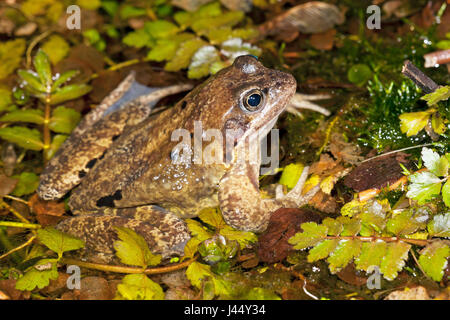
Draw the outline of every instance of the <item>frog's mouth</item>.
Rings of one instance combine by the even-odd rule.
[[[257,135],[258,133],[259,140],[261,143],[261,140],[265,138],[272,129],[277,121],[279,115],[278,115],[275,117],[263,126],[256,131]]]

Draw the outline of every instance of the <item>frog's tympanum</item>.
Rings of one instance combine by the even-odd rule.
[[[114,225],[131,228],[146,239],[151,250],[166,257],[176,254],[182,254],[184,246],[190,236],[183,218],[193,217],[203,208],[219,206],[227,224],[237,229],[258,232],[263,231],[267,226],[271,213],[281,207],[297,207],[306,203],[318,189],[314,189],[302,196],[301,190],[307,174],[306,169],[295,188],[285,195],[279,188],[275,199],[264,199],[260,196],[258,180],[260,161],[253,161],[248,153],[251,137],[258,133],[268,133],[296,91],[296,81],[290,74],[266,68],[252,56],[241,56],[236,59],[232,66],[222,70],[194,89],[173,107],[160,112],[151,112],[155,102],[163,96],[188,89],[189,85],[169,87],[156,91],[136,83],[131,75],[120,84],[98,107],[88,114],[48,164],[41,176],[38,193],[44,200],[59,199],[74,187],[68,204],[74,216],[59,223],[57,228],[82,239],[87,243],[81,257],[92,261],[109,263],[115,261],[113,244],[117,237]],[[227,149],[223,154],[231,155],[230,161],[219,161],[208,163],[189,161],[180,163],[173,160],[180,156],[174,151],[180,142],[171,135],[178,129],[184,129],[193,135],[195,122],[201,124],[203,130],[217,129],[224,133],[228,130],[241,133],[234,138],[231,150]],[[243,154],[241,161],[237,161],[237,154]]]

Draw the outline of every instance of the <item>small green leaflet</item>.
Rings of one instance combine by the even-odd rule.
[[[331,252],[333,252],[337,246],[340,240],[336,239],[327,239],[329,240],[324,240],[311,249],[309,252],[307,259],[310,263],[318,260],[323,259],[329,256]]]
[[[19,180],[18,181],[13,191],[12,190],[12,194],[19,197],[25,195],[33,193],[37,188],[39,183],[39,178],[35,173],[29,172],[23,172],[19,175],[15,175],[11,177]]]
[[[437,176],[445,176],[448,174],[448,170],[449,164],[447,158],[444,156],[440,157],[438,153],[428,148],[424,147],[423,149],[422,147],[422,153],[421,153],[424,164],[429,171]]]
[[[367,272],[371,266],[379,266],[381,263],[383,258],[386,253],[387,243],[383,241],[378,241],[374,242],[366,242],[362,243],[360,255],[355,259],[355,265],[357,269],[366,271]]]
[[[396,278],[398,274],[398,271],[402,270],[405,264],[405,260],[407,259],[409,250],[411,246],[405,242],[399,241],[400,242],[389,243],[387,246],[387,253],[383,258],[380,266],[380,270],[383,274],[385,279],[392,280]]]
[[[163,290],[160,285],[156,283],[149,278],[144,274],[129,274],[124,277],[121,282],[117,287],[117,292],[116,299],[135,300],[163,300],[165,296]]]
[[[57,259],[42,259],[35,265],[29,268],[27,272],[23,276],[17,280],[16,285],[15,284],[16,289],[24,291],[24,290],[31,291],[37,288],[41,289],[48,286],[51,280],[55,280],[58,278],[57,263]]]
[[[53,110],[51,118],[50,117],[49,128],[54,132],[67,134],[71,133],[81,119],[81,114],[77,111],[71,108],[67,108],[63,106],[58,106]]]
[[[450,96],[450,86],[442,86],[434,91],[434,92],[427,94],[420,99],[427,101],[428,106],[432,106],[441,101],[447,100]]]
[[[435,215],[432,220],[428,223],[427,227],[430,235],[436,237],[450,237],[450,212],[446,212],[448,213],[437,215]]]
[[[447,261],[450,256],[450,252],[449,241],[439,240],[441,241],[436,241],[421,250],[419,259],[419,263],[424,271],[429,276],[435,281],[441,281],[444,274],[444,270],[447,266]]]
[[[44,88],[51,88],[52,80],[52,74],[51,70],[50,61],[48,57],[43,50],[40,49],[35,56],[33,61],[35,69],[39,77]],[[47,90],[43,91],[46,92]]]
[[[290,189],[294,188],[298,181],[303,171],[304,167],[304,165],[300,163],[292,163],[287,165],[286,165],[283,170],[282,174],[280,178],[279,183],[286,186],[286,187]]]
[[[5,140],[16,144],[20,147],[25,149],[38,151],[43,149],[43,144],[41,134],[39,130],[35,129],[31,129],[24,127],[17,126],[8,127],[0,128],[0,138]]]
[[[410,183],[408,187],[407,197],[418,201],[419,205],[424,204],[439,194],[441,189],[441,180],[437,176],[430,172],[418,172],[409,176]]]
[[[404,113],[399,116],[400,122],[400,128],[402,133],[406,133],[407,137],[414,136],[424,128],[427,124],[431,114],[432,113],[425,111],[421,112]]]
[[[361,240],[340,240],[338,245],[334,251],[333,250],[327,260],[329,263],[329,268],[331,273],[335,273],[339,271],[352,261],[352,259],[360,254],[361,244]]]
[[[120,240],[114,242],[114,247],[116,251],[116,255],[120,258],[121,262],[128,265],[138,266],[144,268],[151,266],[158,265],[161,261],[162,258],[161,255],[156,255],[152,254],[149,248],[147,243],[143,237],[132,230],[124,227],[115,227],[117,233]]]
[[[84,242],[77,238],[70,235],[64,233],[51,227],[45,227],[47,228],[37,230],[38,235],[38,239],[46,246],[50,249],[58,254],[58,257],[61,257],[64,252],[69,251],[76,250],[84,247]]]
[[[214,291],[215,295],[228,295],[231,291],[231,283],[223,279],[219,276],[213,273],[210,266],[195,261],[189,265],[186,271],[186,276],[190,281],[192,285],[200,289],[203,281],[205,281],[209,279],[213,282],[214,286]]]
[[[295,249],[299,250],[307,248],[315,245],[322,240],[327,236],[327,226],[318,225],[313,222],[307,222],[302,224],[301,225],[303,232],[299,232],[289,239],[288,242],[293,245]]]
[[[42,110],[36,109],[18,109],[20,110],[15,110],[8,113],[0,117],[0,121],[3,122],[23,122],[39,124],[43,124],[44,122],[44,115]]]

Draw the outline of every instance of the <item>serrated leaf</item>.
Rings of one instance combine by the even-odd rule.
[[[219,209],[215,208],[206,208],[202,210],[198,213],[198,217],[204,222],[212,226],[217,229],[220,229],[226,226],[226,224]]]
[[[188,68],[188,78],[192,79],[196,79],[201,78],[207,76],[211,73],[210,70],[211,66],[216,62],[221,61],[217,50],[214,46],[204,46],[197,50],[193,56],[190,64]]]
[[[69,52],[70,47],[64,38],[58,35],[52,35],[42,46],[41,48],[47,55],[51,63],[55,65],[64,58],[66,57]]]
[[[357,269],[366,271],[367,272],[371,266],[380,266],[383,258],[386,253],[387,247],[387,243],[383,241],[378,241],[374,242],[366,242],[362,243],[360,255],[355,258],[355,265]]]
[[[20,66],[21,61],[26,48],[26,40],[22,38],[0,43],[0,61],[2,62],[0,65],[0,79],[4,79]]]
[[[417,220],[413,218],[413,214],[412,210],[403,210],[388,220],[386,226],[386,230],[398,236],[402,236],[414,233],[422,225]]]
[[[56,92],[51,95],[50,103],[51,105],[55,105],[63,102],[66,101],[78,98],[84,95],[90,91],[91,91],[92,87],[88,85],[84,84],[71,84],[66,86],[65,86],[55,91]]]
[[[77,111],[71,108],[67,108],[63,106],[59,106],[53,110],[51,118],[50,117],[49,128],[53,131],[59,133],[63,133],[67,134],[71,133],[81,119],[81,114]]]
[[[34,266],[29,269],[22,277],[18,279],[15,285],[15,288],[22,291],[31,291],[36,288],[41,289],[48,286],[51,280],[56,280],[58,277],[58,273],[56,265],[56,259],[42,259]],[[35,267],[39,268],[39,266],[43,266],[48,265],[50,269],[40,271]]]
[[[214,285],[214,291],[215,295],[228,295],[231,291],[231,283],[214,274],[211,270],[211,267],[209,266],[195,261],[189,265],[186,271],[186,276],[190,281],[192,285],[198,288],[201,288],[202,282],[204,280],[210,279]]]
[[[71,70],[65,72],[60,75],[58,74],[54,77],[56,77],[52,86],[52,92],[59,88],[61,85],[68,81],[79,73],[79,71],[77,70]]]
[[[443,186],[442,189],[442,194],[443,200],[446,206],[449,207],[450,207],[450,183],[448,179]]]
[[[42,83],[40,78],[32,72],[28,70],[23,70],[21,69],[17,71],[17,72],[20,77],[25,85],[28,87],[26,88],[30,87],[35,90],[39,92],[46,92],[46,86]]]
[[[322,221],[322,225],[326,226],[328,229],[328,230],[327,234],[333,236],[341,235],[339,234],[343,231],[343,227],[342,223],[332,218],[327,217]]]
[[[443,86],[428,94],[424,95],[421,99],[427,101],[428,106],[432,106],[441,101],[443,101],[447,100],[450,96],[450,86]]]
[[[197,238],[198,240],[203,241],[212,237],[213,233],[207,229],[207,228],[197,221],[190,219],[186,219],[185,221],[188,228],[191,234]]]
[[[341,209],[341,215],[344,216],[352,217],[357,215],[363,211],[361,210],[365,207],[366,203],[367,202],[362,202],[356,199],[353,200],[344,204]]]
[[[39,183],[39,178],[35,173],[29,172],[23,172],[19,175],[15,175],[11,177],[19,180],[18,181],[13,191],[12,190],[12,194],[19,197],[25,195],[33,193],[37,188]]]
[[[329,240],[324,240],[316,245],[316,246],[309,251],[307,259],[309,263],[328,257],[330,253],[334,251],[340,240],[336,239],[327,239]]]
[[[448,213],[437,215],[435,215],[432,220],[428,223],[427,228],[431,236],[440,237],[450,237],[450,212],[446,212]]]
[[[5,122],[25,122],[39,124],[43,124],[44,122],[44,115],[42,111],[43,110],[35,109],[20,109],[8,113],[0,117],[0,121]]]
[[[340,240],[335,250],[331,252],[327,260],[329,264],[329,268],[331,273],[335,273],[339,271],[352,261],[352,259],[360,254],[361,244],[361,240],[349,240],[343,239],[345,240]]]
[[[165,296],[163,290],[160,285],[156,283],[150,279],[144,274],[129,274],[124,277],[121,282],[117,287],[117,298],[129,300],[163,300]]]
[[[337,221],[343,224],[343,229],[340,235],[343,236],[354,236],[358,234],[361,229],[361,220],[356,218],[343,217],[339,217],[338,216]]]
[[[287,241],[294,246],[294,249],[301,250],[315,245],[319,242],[326,238],[327,234],[327,227],[322,225],[318,225],[313,222],[308,222],[301,224],[302,232],[298,232]]]
[[[128,33],[122,40],[123,43],[129,46],[137,48],[141,48],[145,46],[148,47],[153,47],[155,44],[155,39],[154,39],[143,29],[139,29],[135,31]]]
[[[448,174],[448,170],[449,164],[447,158],[444,156],[440,157],[438,153],[428,148],[424,147],[421,154],[424,164],[428,170],[437,176],[445,176]]]
[[[400,122],[400,128],[402,133],[406,133],[407,137],[414,136],[426,126],[430,117],[430,113],[425,111],[426,112],[420,112],[404,113],[399,116]]]
[[[122,263],[130,265],[137,266],[144,268],[148,266],[152,266],[160,264],[162,258],[161,255],[156,255],[152,254],[145,239],[143,237],[132,230],[124,227],[114,227],[117,232],[118,236],[120,240],[114,242],[114,248],[116,251],[117,258],[118,256]]]
[[[159,61],[167,61],[173,59],[181,43],[194,38],[194,35],[190,33],[181,33],[174,36],[169,39],[158,39],[155,46],[150,50],[147,56],[150,60],[161,62]]]
[[[402,270],[405,264],[405,260],[407,259],[409,250],[411,246],[405,242],[399,241],[400,242],[389,243],[387,246],[387,253],[383,258],[380,266],[380,270],[383,274],[385,279],[390,280],[390,281],[396,278],[398,274],[398,272]]]
[[[67,138],[68,136],[69,135],[59,134],[53,137],[49,148],[45,150],[46,155],[46,159],[51,159],[62,144]]]
[[[210,17],[204,17],[206,18],[196,20],[192,22],[191,27],[197,34],[202,35],[206,34],[209,30],[213,28],[226,27],[226,26],[231,27],[237,24],[242,21],[245,16],[243,12],[239,11],[231,11],[221,14],[220,16]]]
[[[15,126],[13,127],[8,127],[0,128],[0,138],[5,140],[16,144],[21,147],[29,150],[33,150],[38,151],[42,149],[44,145],[41,139],[41,133],[36,129],[30,129],[25,127]]]
[[[433,131],[438,134],[441,135],[444,133],[445,133],[446,129],[444,118],[437,113],[433,113],[431,122]]]
[[[77,250],[84,247],[84,242],[81,240],[73,236],[64,233],[51,227],[45,227],[47,228],[37,230],[38,235],[38,239],[46,246],[53,251],[57,253],[60,258],[63,253],[68,251]]]
[[[421,250],[419,259],[419,263],[424,271],[429,276],[435,281],[441,281],[443,277],[444,273],[444,269],[447,267],[448,259],[450,256],[450,248],[447,242],[441,241],[435,241]]]
[[[181,43],[174,56],[170,61],[166,63],[165,68],[166,71],[178,71],[188,67],[191,61],[192,57],[199,48],[206,44],[206,42],[198,38],[194,38]]]
[[[165,20],[157,20],[155,21],[145,22],[144,27],[145,31],[149,33],[153,38],[158,39],[163,39],[171,37],[178,33],[179,29],[177,26],[170,22]]]
[[[423,204],[430,200],[439,194],[441,189],[441,183],[440,179],[430,172],[419,172],[408,176],[411,183],[408,187],[407,197],[418,201],[419,205]]]
[[[194,237],[195,238],[191,238],[186,244],[184,248],[184,255],[182,258],[182,260],[194,257],[194,256],[197,251],[199,244],[203,241],[199,239]]]
[[[226,226],[221,229],[220,229],[219,233],[227,239],[232,241],[234,240],[238,242],[240,246],[241,249],[245,248],[248,244],[253,243],[254,243],[258,240],[256,235],[252,232],[236,230],[231,227],[227,226]]]
[[[303,172],[304,166],[302,163],[292,163],[285,166],[279,181],[279,184],[285,185],[286,187],[290,189],[294,188],[300,177],[302,172]]]
[[[49,59],[45,52],[41,49],[37,52],[37,53],[33,61],[34,66],[37,73],[38,74],[42,84],[44,85],[44,88],[51,88],[52,80],[52,73]],[[48,90],[43,90],[46,91]]]

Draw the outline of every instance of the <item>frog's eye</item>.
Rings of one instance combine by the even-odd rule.
[[[243,98],[242,104],[245,110],[251,112],[257,111],[259,109],[263,106],[264,99],[264,95],[263,94],[260,90],[256,89],[252,90],[245,94]]]

